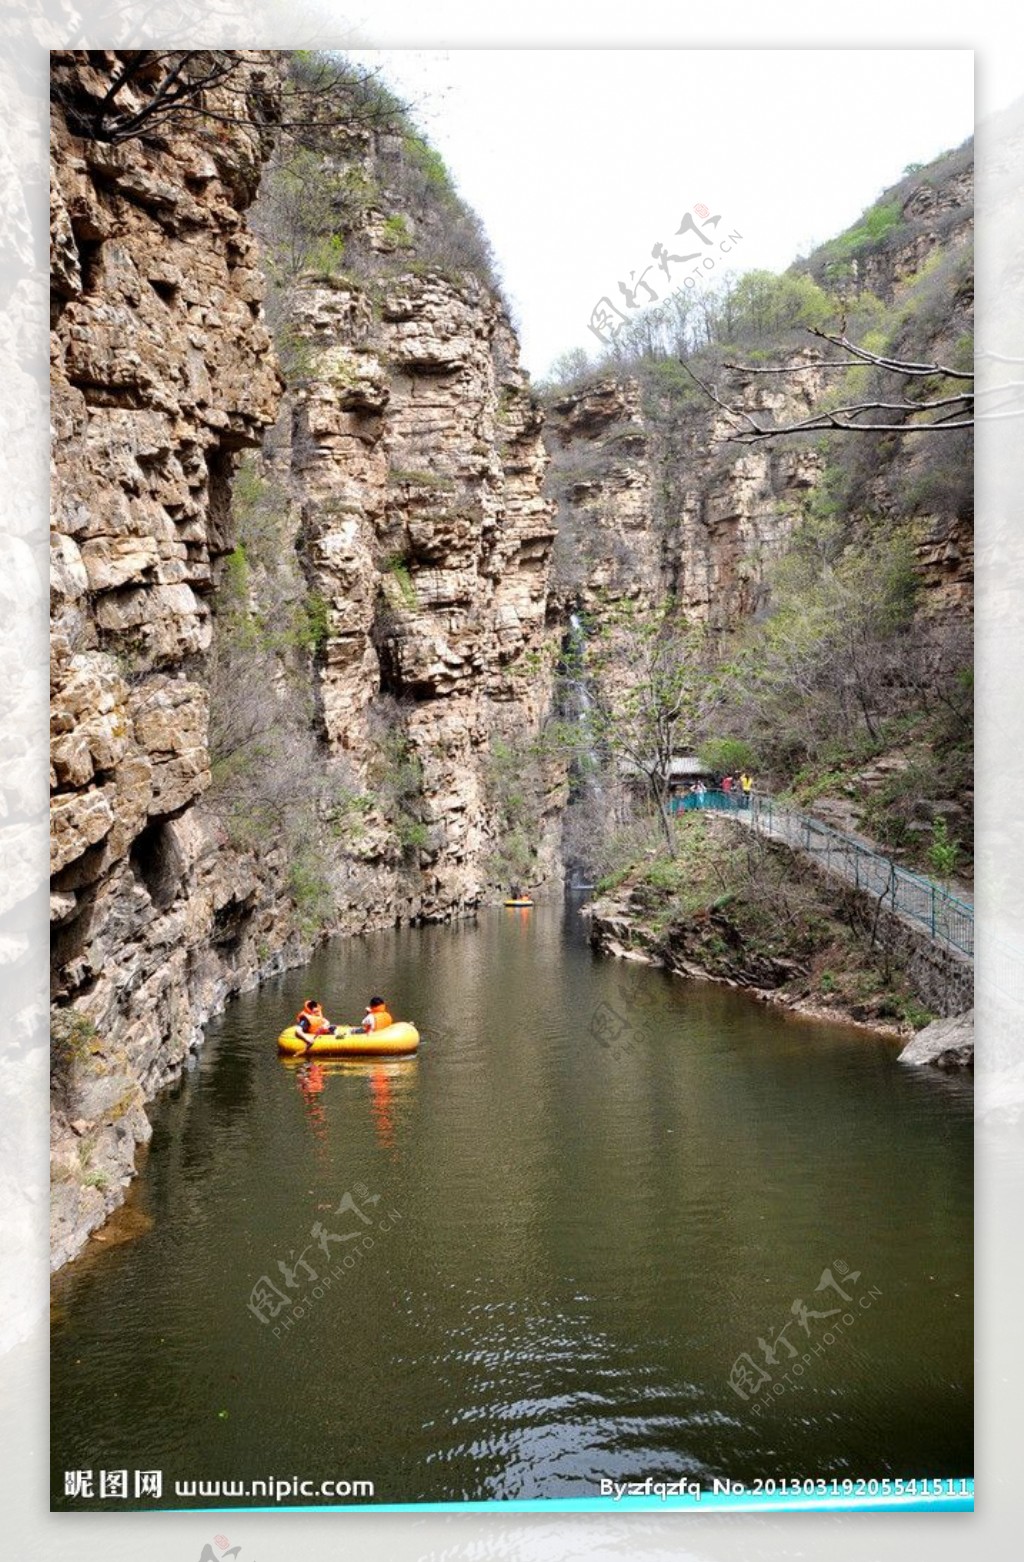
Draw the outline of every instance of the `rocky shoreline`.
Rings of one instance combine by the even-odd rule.
[[[793,993],[782,987],[758,985],[756,981],[736,975],[725,975],[690,961],[673,958],[665,952],[639,952],[635,945],[622,942],[611,929],[621,932],[622,924],[620,917],[606,915],[600,908],[599,902],[584,912],[592,918],[591,943],[602,955],[657,966],[687,980],[710,983],[743,991],[753,1000],[789,1010],[809,1018],[838,1022],[902,1040],[912,1033],[909,1026],[880,1020],[868,1021],[856,1016],[849,1006],[841,1003],[829,1004]],[[643,940],[645,930],[654,941],[654,933],[634,922],[631,926],[631,935]]]
[[[591,922],[590,944],[602,955],[656,965],[689,980],[710,982],[743,991],[756,1001],[784,1008],[804,1017],[848,1025],[906,1042],[898,1060],[913,1065],[928,1064],[944,1069],[973,1068],[973,1013],[939,1020],[917,1030],[908,1020],[866,1012],[871,1006],[849,1000],[841,992],[825,995],[810,989],[811,961],[784,952],[768,954],[745,945],[732,919],[710,908],[657,928],[631,905],[632,886],[624,886],[618,893],[594,901],[585,911]],[[711,958],[701,959],[701,949],[715,951]]]

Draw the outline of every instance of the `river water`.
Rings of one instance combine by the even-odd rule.
[[[197,1065],[153,1104],[154,1138],[130,1200],[133,1240],[97,1242],[55,1282],[52,1425],[55,1505],[63,1506],[64,1470],[161,1471],[164,1506],[246,1506],[251,1498],[175,1495],[175,1480],[373,1480],[375,1502],[595,1496],[601,1479],[958,1476],[971,1474],[971,1082],[896,1064],[897,1044],[855,1029],[797,1019],[728,991],[592,955],[573,903],[522,912],[491,910],[465,925],[405,930],[332,944],[304,970],[269,981],[210,1025]],[[375,990],[424,1034],[418,1057],[381,1063],[336,1061],[313,1069],[277,1059],[274,1037],[312,992],[334,1018],[356,1019]],[[71,1506],[135,1506],[118,1497]]]

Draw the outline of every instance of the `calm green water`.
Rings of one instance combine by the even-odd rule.
[[[377,1501],[596,1495],[599,1480],[971,1474],[971,1084],[896,1064],[896,1045],[844,1028],[796,1020],[732,993],[592,956],[574,908],[525,912],[487,911],[476,924],[395,932],[334,945],[305,970],[270,982],[211,1024],[198,1066],[155,1104],[153,1144],[132,1201],[153,1223],[136,1240],[100,1249],[57,1280],[53,1352],[53,1458],[58,1506],[65,1469],[162,1470],[165,1505],[245,1505],[246,1497],[175,1497],[174,1480],[372,1479]],[[354,1019],[376,989],[425,1036],[419,1056],[380,1064],[334,1062],[313,1073],[276,1058],[275,1036],[311,991],[334,1017]],[[739,1358],[772,1381],[744,1401],[729,1384]],[[275,1317],[263,1323],[248,1306],[262,1276],[276,1282]]]

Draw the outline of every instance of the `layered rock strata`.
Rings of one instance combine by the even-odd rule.
[[[68,51],[56,57],[52,203],[53,289],[52,769],[53,1259],[62,1264],[124,1196],[137,1145],[149,1136],[144,1102],[181,1068],[212,1012],[263,975],[304,958],[324,934],[462,914],[498,892],[492,860],[504,824],[491,781],[492,744],[535,736],[550,701],[553,630],[547,625],[547,566],[553,532],[550,505],[539,495],[546,458],[514,335],[495,293],[471,277],[418,271],[348,288],[310,273],[294,289],[289,330],[309,360],[286,396],[263,310],[264,268],[245,217],[269,152],[280,84],[273,55],[241,53],[229,81],[206,99],[217,117],[188,116],[113,144],[85,133],[125,57]],[[211,791],[211,702],[231,700],[214,672],[238,605],[227,588],[244,566],[232,493],[240,452],[259,449],[272,429],[261,463],[287,496],[273,545],[278,593],[324,604],[316,654],[304,666],[317,688],[303,742],[365,802],[356,827],[341,826],[326,873],[335,897],[312,918],[299,904],[284,842],[253,839]],[[557,824],[564,779],[556,767],[543,777],[535,841],[537,879],[557,877]],[[120,96],[122,121],[145,104],[151,81]],[[295,695],[271,657],[267,676],[282,703]],[[388,764],[412,778],[397,797]]]
[[[414,911],[428,918],[460,913],[497,888],[487,864],[501,828],[487,787],[491,744],[535,735],[550,703],[552,631],[547,622],[548,562],[554,534],[551,505],[540,493],[546,462],[540,417],[519,367],[517,342],[497,298],[469,275],[457,281],[429,272],[384,278],[373,301],[357,287],[304,279],[292,307],[293,327],[312,352],[308,386],[293,401],[291,463],[311,585],[328,603],[328,628],[319,677],[324,729],[332,754],[343,755],[369,788],[380,760],[381,722],[390,723],[420,774],[419,796],[411,799],[417,873],[411,878],[377,841],[377,895],[389,918]],[[536,872],[539,880],[557,874],[558,774],[554,774]]]
[[[686,418],[643,393],[636,379],[603,382],[557,401],[551,410],[549,435],[553,456],[552,479],[560,498],[560,520],[571,540],[559,589],[590,614],[600,616],[609,604],[625,600],[660,602],[672,593],[689,618],[725,630],[756,611],[764,600],[766,571],[781,552],[821,471],[821,459],[813,450],[723,445],[730,431],[726,418],[709,405],[692,409]],[[820,386],[820,376],[802,375],[795,389],[781,389],[764,378],[739,387],[746,406],[760,414],[806,415]]]
[[[834,455],[812,444],[783,440],[744,447],[728,441],[735,430],[725,414],[669,363],[653,367],[643,386],[635,379],[608,379],[565,394],[550,410],[546,436],[552,453],[550,488],[558,503],[555,586],[560,595],[599,617],[609,603],[672,596],[689,619],[725,631],[766,604],[770,566],[781,553]],[[846,263],[843,283],[822,279],[837,293],[835,326],[846,313],[841,294],[869,291],[888,308],[890,329],[922,339],[905,356],[943,363],[969,358],[973,292],[967,256],[973,233],[973,176],[969,163],[935,182],[927,169],[904,193],[893,238]],[[917,518],[917,570],[923,584],[921,617],[968,616],[972,610],[973,534],[970,497],[961,478],[970,461],[969,431],[899,441],[871,439],[852,447],[862,466],[852,518],[860,524],[874,517]],[[822,354],[797,347],[785,359],[795,372],[779,375],[729,370],[717,390],[764,426],[797,421],[822,408],[835,379],[811,366]]]
[[[204,662],[212,637],[210,597],[216,560],[228,547],[229,486],[239,450],[257,445],[276,414],[281,385],[261,306],[263,282],[242,213],[255,194],[279,89],[273,61],[266,55],[242,55],[230,81],[209,99],[221,118],[171,120],[154,137],[110,143],[71,131],[89,121],[126,57],[66,52],[54,57],[56,100],[52,131],[52,478],[51,863],[52,981],[56,1015],[53,1178],[54,1262],[64,1261],[123,1194],[138,1141],[149,1136],[142,1101],[179,1068],[207,1016],[256,971],[255,945],[264,940],[267,960],[291,933],[273,918],[273,888],[249,859],[223,851],[199,821],[196,806],[210,780]],[[122,98],[126,113],[146,103],[145,83]]]

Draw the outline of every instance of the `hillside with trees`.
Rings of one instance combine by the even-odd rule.
[[[780,938],[764,885],[785,886],[787,869],[777,853],[769,875],[714,824],[690,815],[667,827],[668,752],[694,755],[707,773],[754,772],[759,787],[883,848],[923,873],[970,882],[973,817],[972,659],[973,387],[971,149],[968,145],[924,168],[911,167],[851,229],[780,275],[752,272],[702,293],[681,291],[641,312],[595,362],[570,353],[544,388],[558,524],[554,585],[582,624],[567,678],[569,694],[589,679],[587,741],[567,819],[567,850],[582,876],[637,889],[639,920],[689,928],[697,907],[728,901],[731,937],[703,948],[702,968],[735,972],[737,948],[770,932],[773,957],[794,959],[798,989],[815,960],[850,1003],[868,960],[802,871],[791,863],[792,935]],[[915,1009],[896,972],[877,976],[873,1013],[901,990],[894,1014]],[[645,731],[638,760],[635,740],[638,712]],[[832,968],[854,973],[844,985]]]
[[[663,632],[679,638],[681,658],[694,664],[693,634],[701,629],[703,702],[684,739],[691,750],[756,769],[761,784],[864,830],[913,862],[927,866],[935,819],[944,819],[957,838],[960,866],[969,866],[971,827],[971,576],[973,497],[969,419],[928,412],[929,428],[901,433],[896,402],[929,403],[948,385],[940,371],[969,376],[973,354],[970,147],[911,171],[850,229],[781,276],[753,272],[699,296],[683,292],[645,310],[595,365],[571,355],[545,390],[552,452],[551,488],[558,504],[557,587],[588,616],[598,637],[611,611],[628,602],[639,613],[656,604]],[[779,433],[748,447],[749,425],[786,428],[834,407],[877,403],[892,430]],[[633,531],[630,504],[643,484],[653,536]],[[815,333],[838,334],[880,362],[859,361]],[[886,363],[919,366],[912,379]]]

